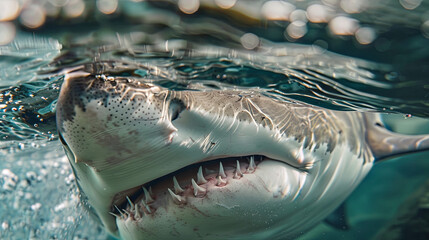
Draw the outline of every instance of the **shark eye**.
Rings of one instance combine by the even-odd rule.
[[[177,99],[172,99],[169,106],[169,112],[171,117],[171,121],[172,121],[176,120],[179,116],[180,113],[185,109],[185,105],[184,104],[181,100]]]

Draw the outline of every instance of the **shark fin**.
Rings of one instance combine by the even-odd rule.
[[[412,153],[429,150],[429,135],[407,135],[395,133],[390,131],[385,128],[379,116],[372,114],[366,114],[366,122],[367,128],[366,139],[373,154],[376,162],[388,159],[394,157],[409,153]]]
[[[324,220],[327,224],[337,229],[343,230],[347,230],[349,229],[349,225],[347,219],[346,212],[346,208],[345,203],[342,203],[341,205]]]

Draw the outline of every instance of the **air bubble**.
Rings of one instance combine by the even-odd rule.
[[[42,204],[38,202],[39,203],[36,203],[32,205],[31,204],[31,209],[34,211],[38,211],[42,206]]]

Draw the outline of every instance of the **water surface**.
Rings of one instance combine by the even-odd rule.
[[[167,1],[161,3],[130,1],[121,1],[110,15],[101,5],[80,1],[46,1],[32,1],[20,10],[19,17],[12,21],[1,20],[0,27],[14,26],[14,38],[0,46],[0,214],[1,224],[0,238],[9,239],[106,239],[107,235],[89,216],[80,205],[70,168],[59,143],[55,123],[55,104],[65,75],[82,70],[89,70],[100,76],[129,76],[175,90],[239,89],[244,93],[257,91],[282,101],[302,102],[331,109],[347,111],[373,111],[399,116],[396,124],[390,124],[392,129],[403,129],[415,133],[427,133],[428,122],[418,118],[429,118],[429,76],[429,3],[417,0],[411,1],[381,0],[375,1],[325,0],[321,1],[250,1],[232,1],[234,6],[224,5],[224,1],[200,1],[195,12],[192,4],[186,6]],[[408,158],[378,165],[350,198],[348,205],[351,227],[350,231],[338,231],[323,224],[302,239],[366,239],[375,235],[393,215],[402,201],[426,180],[425,175],[429,166],[424,160],[428,155],[424,153]],[[27,8],[45,8],[45,21],[39,26],[30,26],[23,16]],[[81,15],[73,16],[68,13],[79,3],[85,4]],[[50,15],[50,8],[62,10],[57,14]]]

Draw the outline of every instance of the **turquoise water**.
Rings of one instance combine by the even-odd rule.
[[[300,101],[330,109],[360,111],[375,111],[388,114],[388,118],[396,118],[388,123],[392,129],[409,133],[428,133],[429,101],[428,73],[429,69],[429,7],[426,1],[333,1],[292,1],[280,3],[276,1],[252,1],[251,5],[238,1],[230,9],[218,2],[201,1],[196,12],[188,15],[192,8],[169,2],[158,3],[121,1],[113,14],[105,15],[103,8],[91,2],[71,1],[62,5],[57,1],[30,1],[33,5],[44,8],[47,15],[42,25],[34,29],[24,19],[25,7],[17,19],[5,22],[15,28],[15,38],[0,46],[0,239],[108,239],[107,235],[89,216],[79,202],[73,176],[58,140],[55,123],[55,107],[60,87],[66,73],[96,65],[100,74],[127,76],[131,75],[171,89],[250,89],[284,101]],[[397,207],[426,180],[429,167],[426,152],[377,165],[346,203],[351,226],[349,231],[336,230],[323,223],[301,239],[367,239],[373,237],[395,214]],[[84,12],[75,17],[69,14],[73,2],[84,2]],[[51,6],[61,10],[58,14],[48,15]]]

